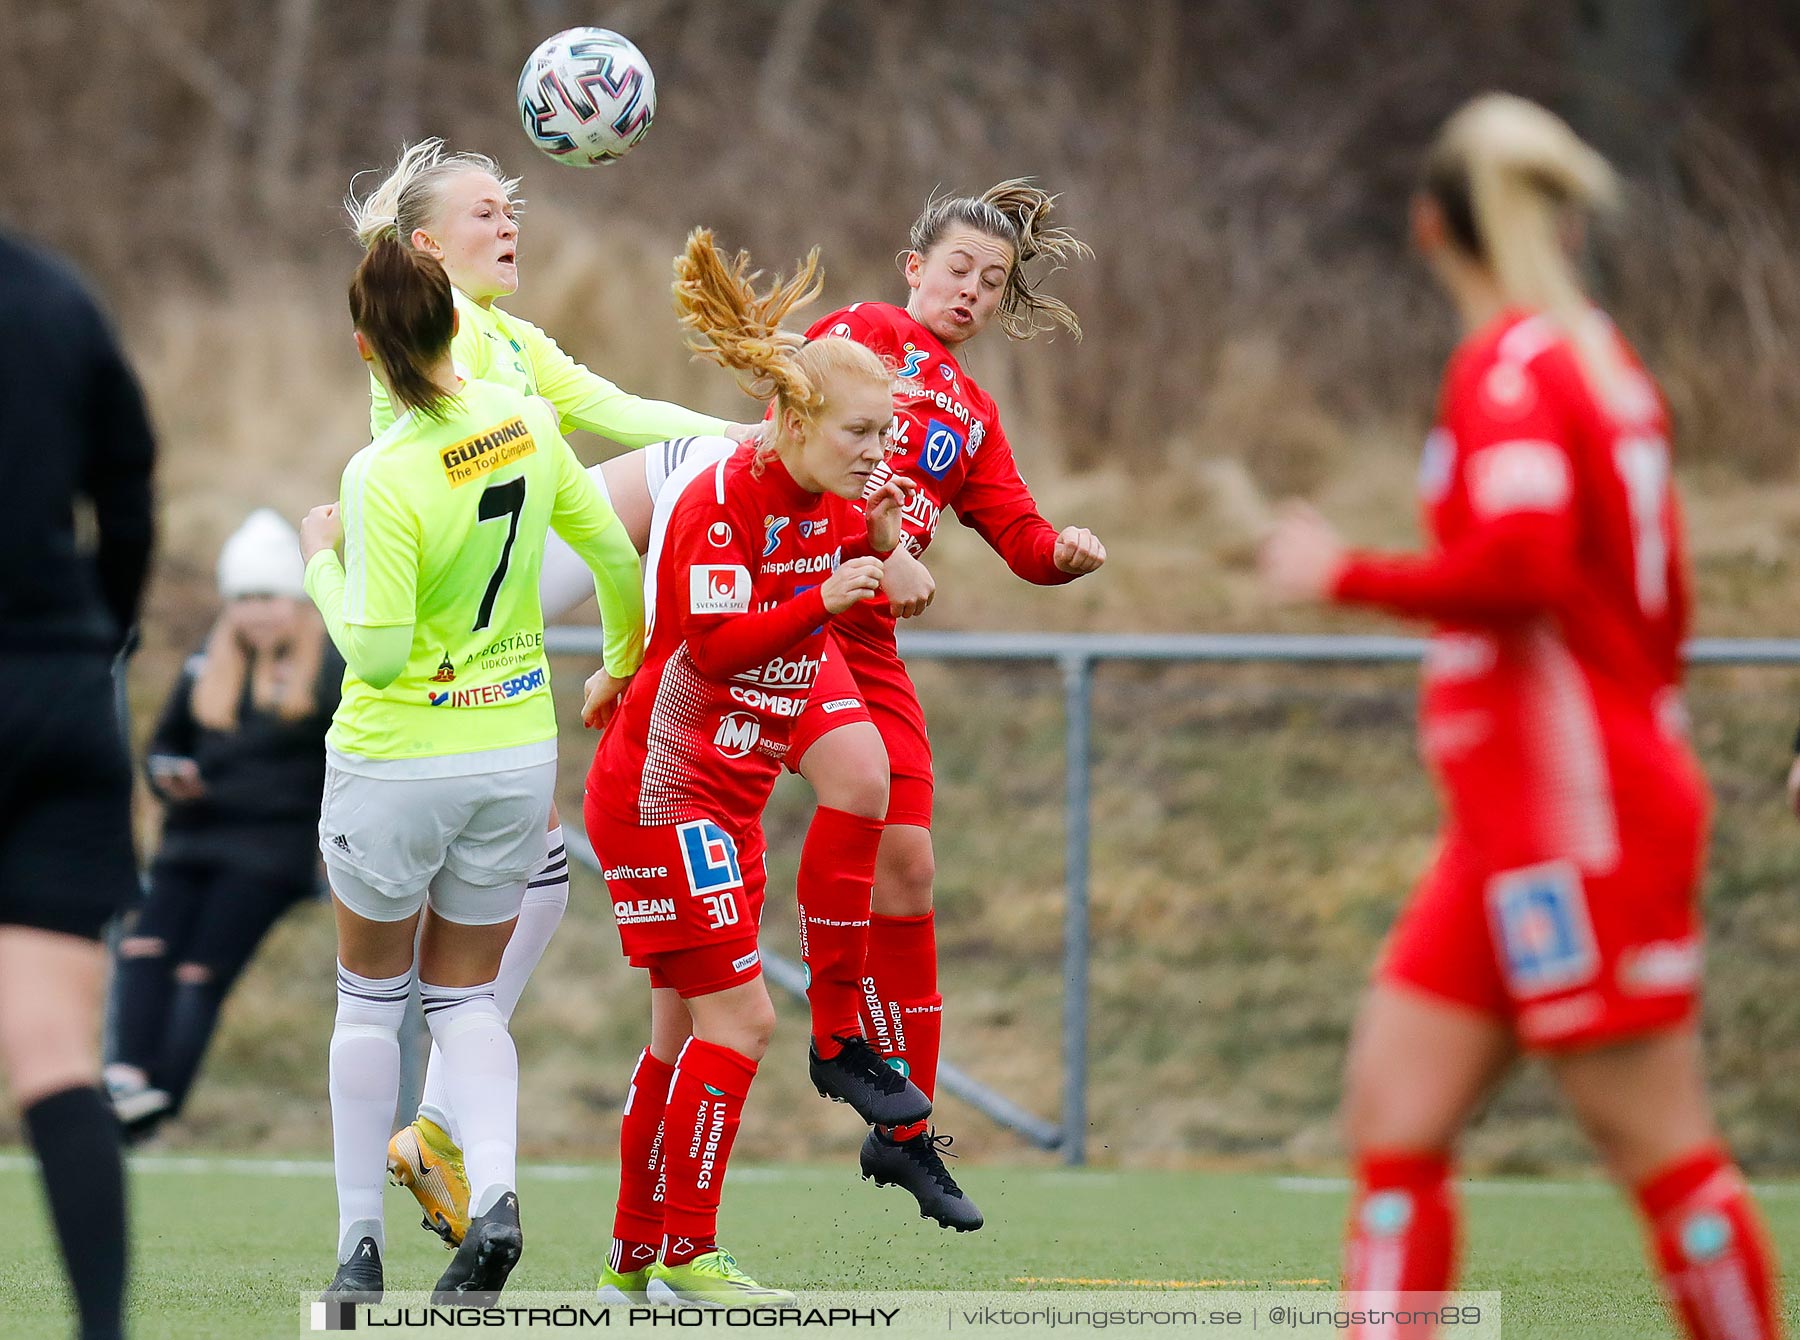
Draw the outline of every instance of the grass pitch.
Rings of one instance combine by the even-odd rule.
[[[759,1279],[793,1288],[1012,1289],[1039,1287],[1161,1287],[1182,1290],[1325,1286],[1334,1278],[1345,1192],[1339,1180],[1199,1173],[1024,1170],[979,1165],[959,1170],[989,1218],[987,1229],[959,1237],[918,1218],[905,1193],[858,1182],[851,1168],[811,1166],[733,1168],[725,1202],[722,1239]],[[130,1333],[142,1340],[297,1335],[301,1291],[320,1289],[332,1273],[333,1187],[328,1164],[249,1157],[230,1159],[140,1158],[134,1165],[135,1267]],[[1529,1337],[1619,1340],[1670,1336],[1640,1256],[1635,1222],[1609,1189],[1598,1182],[1467,1182],[1467,1288],[1502,1291],[1507,1340]],[[615,1180],[604,1167],[529,1166],[520,1179],[529,1250],[512,1280],[520,1290],[590,1290],[609,1230]],[[0,1195],[21,1208],[0,1273],[0,1334],[21,1340],[70,1334],[56,1261],[29,1161],[0,1154]],[[389,1188],[388,1283],[393,1289],[428,1290],[448,1258],[436,1240],[418,1229],[411,1197]],[[1777,1245],[1790,1262],[1800,1250],[1800,1185],[1775,1184],[1762,1197]]]

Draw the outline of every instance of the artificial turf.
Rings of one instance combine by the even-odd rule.
[[[859,1182],[844,1167],[784,1166],[734,1169],[727,1187],[721,1237],[750,1272],[767,1283],[802,1289],[1169,1288],[1190,1297],[1226,1288],[1327,1287],[1334,1276],[1345,1194],[1338,1180],[1192,1172],[1127,1172],[975,1167],[958,1169],[989,1218],[981,1232],[956,1236],[918,1218],[904,1193]],[[301,1294],[321,1287],[332,1273],[333,1183],[326,1163],[258,1157],[195,1159],[144,1156],[135,1161],[132,1185],[135,1244],[130,1333],[142,1340],[296,1335],[303,1326]],[[1642,1262],[1634,1220],[1601,1183],[1524,1181],[1465,1183],[1468,1243],[1464,1287],[1502,1292],[1507,1339],[1631,1340],[1671,1335]],[[609,1232],[614,1179],[604,1166],[526,1166],[520,1185],[528,1247],[510,1289],[566,1292],[591,1290]],[[27,1159],[0,1155],[0,1195],[23,1210],[0,1270],[0,1335],[63,1338],[70,1332],[54,1251]],[[390,1290],[428,1290],[448,1258],[436,1240],[418,1229],[411,1198],[389,1188],[387,1275]],[[1800,1249],[1800,1187],[1776,1183],[1762,1198],[1778,1249],[1791,1260]]]

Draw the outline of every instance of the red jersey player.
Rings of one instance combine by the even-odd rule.
[[[1042,517],[1020,474],[993,400],[959,364],[961,349],[995,319],[1015,338],[1028,338],[1045,318],[1079,335],[1079,324],[1066,304],[1036,291],[1024,269],[1034,258],[1069,259],[1089,252],[1070,232],[1048,226],[1054,198],[1022,182],[1010,180],[977,197],[934,198],[913,226],[903,267],[910,294],[905,307],[861,302],[815,321],[809,336],[848,336],[891,361],[896,370],[894,443],[885,470],[904,474],[917,485],[905,513],[903,548],[885,567],[886,601],[865,602],[840,621],[835,634],[887,748],[893,781],[877,867],[865,989],[864,1033],[929,1095],[934,1091],[942,1024],[933,907],[932,758],[922,707],[896,646],[894,613],[916,612],[932,593],[930,574],[914,558],[928,547],[947,508],[985,539],[1018,575],[1039,586],[1065,583],[1101,567],[1106,552],[1093,533],[1075,526],[1058,532]],[[983,1216],[946,1170],[936,1146],[949,1142],[920,1124],[872,1130],[860,1154],[864,1176],[911,1190],[925,1215],[959,1231],[979,1228]]]
[[[621,1134],[621,1192],[602,1296],[617,1302],[645,1294],[659,1301],[766,1307],[792,1298],[749,1279],[714,1240],[720,1191],[745,1096],[775,1024],[756,943],[764,880],[761,813],[784,761],[806,742],[798,721],[811,699],[835,735],[865,734],[876,751],[880,741],[827,633],[849,609],[880,594],[883,556],[895,548],[910,484],[891,475],[872,487],[892,420],[891,375],[883,361],[847,339],[802,340],[779,329],[782,314],[815,294],[816,252],[796,278],[757,299],[746,280],[747,257],[728,267],[701,230],[678,262],[677,300],[696,352],[739,370],[749,390],[775,403],[774,425],[762,444],[697,467],[652,524],[646,581],[654,609],[645,663],[608,726],[589,777],[585,810],[627,956],[652,974],[652,1041],[634,1075]],[[813,1080],[872,1120],[911,1121],[929,1115],[929,1100],[879,1058],[855,1030],[857,993],[881,818],[821,809],[802,864],[802,903],[825,897],[838,915],[802,917],[816,993],[822,978],[834,982],[845,1029],[829,1058],[813,1057]]]
[[[1520,99],[1491,94],[1467,105],[1441,131],[1412,211],[1415,239],[1455,301],[1469,334],[1451,361],[1420,476],[1431,547],[1424,555],[1348,554],[1317,515],[1297,509],[1282,521],[1264,553],[1269,578],[1283,594],[1373,606],[1431,622],[1421,714],[1423,745],[1445,792],[1446,827],[1434,865],[1393,931],[1354,1029],[1345,1107],[1358,1176],[1345,1253],[1347,1290],[1444,1292],[1453,1278],[1458,1225],[1449,1179],[1451,1150],[1463,1126],[1523,1049],[1541,1053],[1611,1171],[1636,1197],[1674,1315],[1690,1338],[1756,1340],[1778,1334],[1774,1263],[1748,1190],[1721,1141],[1705,1095],[1696,1020],[1700,970],[1699,896],[1708,790],[1684,737],[1677,694],[1689,602],[1678,509],[1670,482],[1667,413],[1626,343],[1583,298],[1561,244],[1577,208],[1604,202],[1615,190],[1611,168],[1551,113]]]

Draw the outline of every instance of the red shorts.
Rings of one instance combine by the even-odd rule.
[[[890,775],[890,801],[885,822],[930,828],[933,808],[933,763],[923,710],[903,662],[893,653],[854,639],[833,640],[831,646],[844,654],[830,660],[847,667],[852,687],[866,705],[866,713],[858,717],[846,712],[835,719],[822,711],[833,699],[824,696],[820,687],[815,687],[810,704],[794,726],[790,759],[797,764],[807,747],[828,731],[850,719],[873,720],[888,752]],[[823,686],[826,671],[822,666],[819,682]]]
[[[870,722],[871,715],[839,642],[828,633],[820,658],[820,665],[805,708],[793,721],[784,765],[796,774],[807,751],[818,739],[838,727],[854,722]]]
[[[1701,962],[1698,892],[1706,822],[1697,812],[1692,822],[1622,833],[1618,865],[1603,874],[1584,874],[1566,860],[1496,869],[1453,831],[1445,836],[1433,865],[1389,936],[1375,977],[1471,1007],[1506,1023],[1527,1049],[1579,1048],[1667,1029],[1688,1021],[1697,1009]]]
[[[624,953],[633,965],[650,969],[652,987],[674,987],[685,998],[707,995],[754,979],[761,971],[757,938],[766,882],[766,845],[760,824],[735,834],[708,819],[661,826],[643,826],[610,814],[590,799],[584,807],[587,829],[609,891]]]

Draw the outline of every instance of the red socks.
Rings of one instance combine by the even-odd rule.
[[[1775,1263],[1759,1216],[1740,1174],[1722,1149],[1708,1148],[1676,1161],[1639,1186],[1636,1195],[1671,1309],[1688,1340],[1777,1340],[1781,1333],[1775,1304]],[[1349,1224],[1344,1283],[1346,1292],[1416,1292],[1442,1295],[1452,1285],[1458,1244],[1457,1212],[1449,1187],[1449,1158],[1431,1153],[1370,1154],[1357,1160],[1357,1189]],[[1352,1336],[1370,1335],[1353,1328]]]
[[[665,1174],[662,1259],[666,1265],[679,1265],[713,1248],[722,1186],[733,1140],[739,1127],[744,1101],[757,1069],[756,1063],[735,1051],[694,1037],[688,1040],[677,1063],[664,1117],[663,1159]]]
[[[620,1186],[613,1231],[615,1253],[650,1244],[652,1260],[663,1233],[663,1207],[659,1181],[662,1147],[662,1124],[674,1068],[653,1056],[647,1047],[642,1053],[632,1076],[620,1127]],[[616,1265],[612,1268],[623,1272],[640,1267]]]
[[[864,1037],[884,1056],[901,1058],[901,1072],[929,1097],[934,1096],[942,1025],[942,998],[938,991],[934,913],[918,917],[872,916],[862,1001]],[[906,1140],[924,1132],[925,1122],[890,1131],[893,1139]]]
[[[1427,1152],[1368,1153],[1356,1159],[1356,1186],[1347,1232],[1343,1288],[1347,1292],[1444,1294],[1452,1285],[1458,1248],[1458,1212],[1449,1183],[1450,1161],[1446,1154]],[[1353,1327],[1350,1334],[1358,1340],[1427,1335],[1430,1329],[1395,1330],[1391,1327],[1375,1330]],[[1434,1305],[1419,1299],[1421,1308]]]
[[[1775,1263],[1757,1211],[1739,1172],[1724,1151],[1716,1147],[1695,1152],[1665,1167],[1637,1189],[1637,1201],[1648,1226],[1653,1252],[1671,1310],[1689,1340],[1771,1340],[1781,1334],[1774,1296]]]
[[[819,805],[804,841],[797,881],[800,947],[807,970],[814,1047],[822,1059],[837,1055],[836,1036],[862,1033],[859,1011],[870,929],[870,909],[876,857],[884,822]]]

